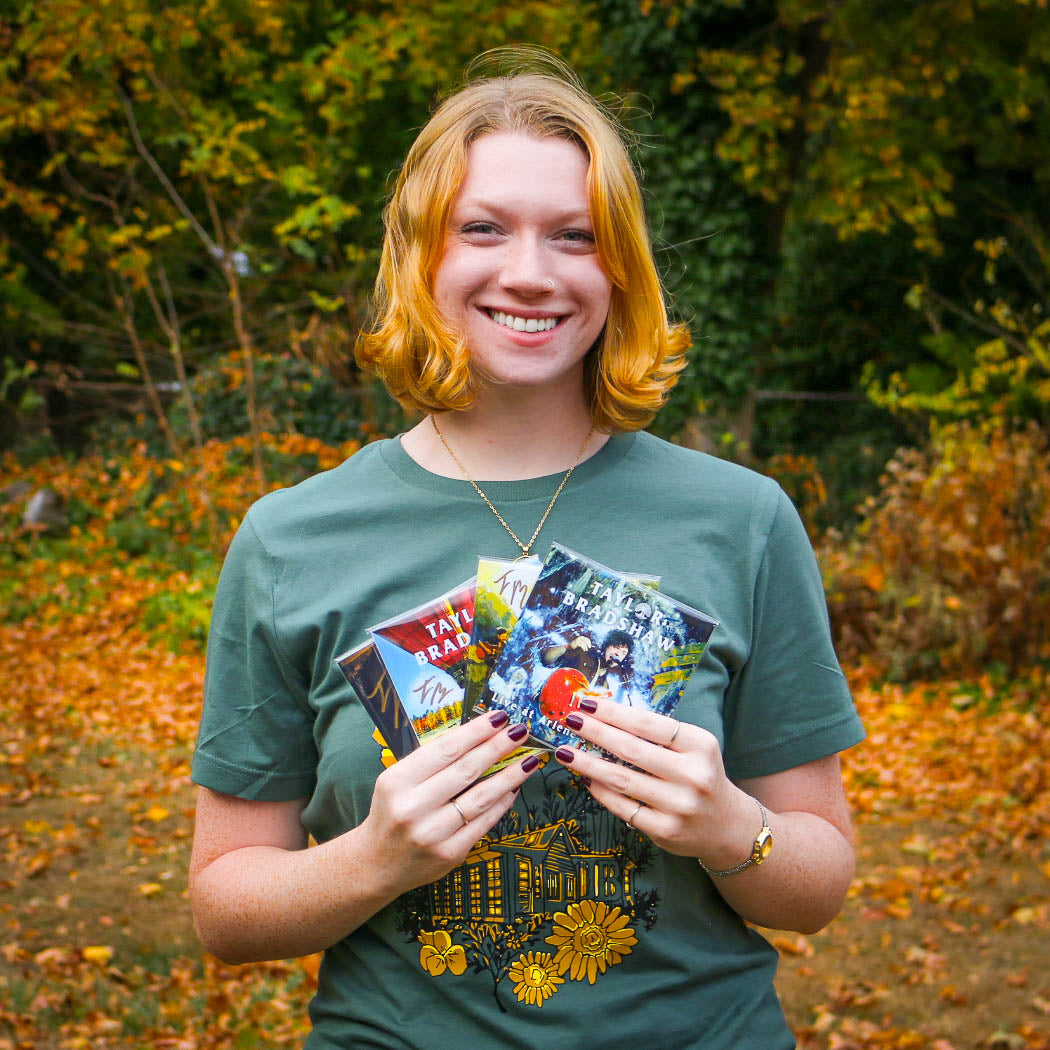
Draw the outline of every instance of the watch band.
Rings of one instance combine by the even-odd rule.
[[[731,868],[723,870],[712,870],[705,865],[702,859],[697,858],[699,866],[710,876],[719,877],[725,877],[737,874],[752,866],[758,866],[767,858],[772,848],[772,834],[769,827],[766,812],[761,802],[755,799],[760,811],[762,826],[753,844],[750,855],[741,863]]]

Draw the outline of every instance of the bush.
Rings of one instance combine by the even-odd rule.
[[[271,434],[299,434],[332,446],[366,437],[377,429],[367,422],[376,392],[367,386],[350,389],[340,385],[326,368],[291,354],[261,353],[254,357],[255,390],[259,430]],[[236,350],[209,363],[189,380],[189,393],[198,414],[204,441],[231,441],[249,432],[246,402],[246,376],[242,355]],[[131,446],[143,441],[149,453],[161,459],[172,452],[154,416],[144,413],[123,421],[109,416],[94,428],[91,446],[118,455]],[[167,417],[173,431],[184,450],[194,447],[193,429],[184,398],[168,390]]]
[[[0,501],[0,624],[33,619],[56,624],[76,612],[111,616],[115,610],[173,649],[203,644],[210,603],[223,552],[250,503],[262,493],[252,465],[251,439],[241,436],[228,441],[210,440],[199,453],[190,449],[183,460],[153,457],[141,441],[119,456],[85,455],[74,461],[56,457],[24,468],[11,455],[0,457],[0,493],[17,481],[26,481],[32,490],[47,485],[64,496],[69,528],[60,531],[22,525],[23,500]],[[360,447],[356,440],[336,446],[297,433],[274,435],[263,433],[261,441],[269,488],[293,484],[307,476],[336,466]]]
[[[1000,423],[956,423],[935,428],[927,449],[900,451],[888,465],[880,493],[866,502],[855,542],[847,548],[826,543],[822,559],[828,575],[829,601],[841,654],[846,661],[867,653],[887,675],[899,679],[942,674],[969,674],[996,664],[1012,672],[1050,657],[1050,459],[1046,434],[1033,424],[1015,431]]]

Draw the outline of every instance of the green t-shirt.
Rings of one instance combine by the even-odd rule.
[[[648,1046],[776,1050],[795,1046],[772,988],[777,953],[727,906],[695,860],[665,853],[599,806],[577,780],[552,761],[528,781],[515,808],[448,877],[400,898],[324,954],[308,1048],[465,1046],[575,1048],[584,1040],[607,1048]],[[369,445],[339,467],[253,505],[231,547],[216,596],[209,640],[203,716],[193,764],[193,780],[213,790],[256,800],[309,799],[302,822],[323,843],[364,820],[382,763],[372,723],[332,660],[366,638],[366,627],[430,599],[475,574],[477,556],[515,556],[514,543],[467,482],[431,475],[391,440]],[[542,555],[551,539],[619,570],[660,576],[662,590],[721,621],[676,713],[719,737],[729,776],[743,778],[775,773],[853,746],[864,736],[832,648],[819,572],[798,515],[776,484],[748,470],[641,434],[617,435],[573,473],[535,547]],[[482,486],[518,535],[530,536],[560,480],[559,476]]]

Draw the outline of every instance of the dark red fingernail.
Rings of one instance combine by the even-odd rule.
[[[539,758],[535,755],[529,755],[521,764],[522,771],[526,773],[531,773],[539,766],[540,762]]]
[[[528,734],[528,728],[523,724],[516,724],[508,730],[508,735],[512,741],[518,742],[524,739]]]
[[[496,710],[489,715],[489,720],[491,725],[496,728],[506,724],[509,719],[508,713],[504,710]]]
[[[560,761],[566,764],[570,764],[574,761],[575,754],[572,750],[565,748],[558,748],[555,753],[555,757]]]
[[[577,731],[581,729],[583,725],[583,719],[578,715],[574,713],[571,713],[564,718],[564,722],[567,727],[573,731]]]
[[[595,700],[588,698],[581,698],[578,705],[581,710],[590,713],[596,713],[598,704]]]
[[[585,786],[590,789],[592,781],[589,777],[584,776],[580,778]]]

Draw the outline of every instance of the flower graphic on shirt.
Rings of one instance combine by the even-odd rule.
[[[467,958],[463,947],[452,943],[451,935],[445,930],[421,931],[418,938],[422,945],[419,958],[421,966],[433,977],[439,976],[447,970],[457,977],[461,975],[467,970]]]
[[[559,948],[553,960],[559,974],[569,973],[571,980],[586,980],[594,985],[598,973],[604,973],[608,966],[619,964],[637,942],[634,929],[628,926],[629,916],[622,913],[619,907],[610,908],[603,902],[584,900],[570,905],[566,912],[557,912],[554,917],[555,927],[545,942]]]
[[[558,990],[557,986],[564,983],[564,979],[557,974],[557,967],[550,953],[528,952],[523,954],[509,967],[508,976],[515,982],[514,991],[519,1001],[542,1008],[544,1000],[551,996]]]
[[[372,738],[381,748],[381,761],[385,769],[388,768],[397,761],[391,749],[387,746],[387,742],[377,727],[372,734]]]

